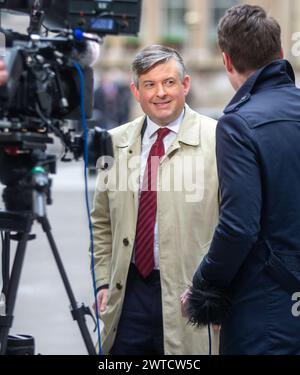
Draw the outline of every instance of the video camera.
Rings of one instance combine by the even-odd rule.
[[[44,12],[44,22],[47,27],[52,28],[57,28],[61,29],[66,28],[75,29],[79,28],[83,31],[90,33],[101,35],[114,34],[120,34],[137,35],[140,26],[141,6],[141,0],[56,0],[0,0],[0,8],[4,8],[29,13],[33,5],[39,4],[39,9]]]
[[[142,0],[87,0],[83,1],[71,0],[0,0],[0,8],[29,14],[30,22],[27,35],[23,35],[11,30],[0,30],[5,36],[7,50],[5,60],[9,75],[9,79],[6,85],[0,87],[0,182],[5,185],[3,198],[7,211],[0,211],[0,228],[2,239],[2,265],[3,286],[0,299],[0,354],[34,354],[34,342],[31,336],[20,335],[8,337],[13,318],[13,313],[27,242],[35,238],[31,233],[33,222],[37,220],[45,232],[71,304],[73,318],[78,324],[89,354],[96,354],[95,348],[86,325],[85,316],[92,315],[88,307],[77,304],[57,249],[46,214],[45,205],[51,203],[51,181],[48,177],[48,173],[55,173],[56,165],[56,156],[46,154],[47,144],[53,142],[52,134],[60,138],[65,146],[65,153],[70,152],[76,160],[84,154],[86,160],[95,165],[97,158],[113,156],[112,142],[109,133],[96,127],[88,132],[89,123],[93,125],[93,75],[91,66],[95,56],[95,43],[100,43],[102,37],[108,34],[123,34],[136,35],[139,30]],[[84,134],[75,134],[71,129],[65,130],[65,123],[82,120]],[[12,240],[17,241],[14,263],[10,268],[10,244]],[[102,165],[105,169],[108,165],[104,159]],[[66,160],[65,154],[62,160]]]
[[[84,90],[86,117],[92,117],[92,109],[93,77],[88,54],[90,44],[99,42],[97,35],[101,37],[107,34],[127,34],[136,35],[139,31],[141,8],[141,0],[106,0],[102,1],[88,0],[83,1],[71,0],[0,0],[0,9],[2,8],[30,14],[30,25],[28,29],[28,35],[21,35],[10,30],[1,30],[5,35],[7,46],[12,48],[6,55],[6,62],[10,79],[8,83],[0,92],[0,108],[7,115],[14,118],[18,115],[23,115],[23,124],[28,122],[28,116],[36,115],[34,120],[42,115],[47,118],[50,116],[55,118],[74,119],[80,118],[80,90],[78,73],[74,66],[74,59],[82,66],[85,76],[85,85]],[[41,26],[57,33],[56,37],[41,37]]]
[[[27,35],[20,34],[12,30],[0,30],[5,36],[7,47],[5,61],[9,75],[9,82],[0,88],[0,182],[9,187],[10,193],[3,196],[8,209],[16,209],[15,205],[8,204],[13,201],[6,196],[16,197],[15,187],[28,175],[28,171],[38,164],[49,165],[48,171],[54,174],[53,158],[45,155],[46,145],[53,142],[50,132],[60,138],[65,146],[65,152],[71,152],[76,160],[83,155],[83,134],[74,134],[74,131],[65,130],[66,120],[80,120],[84,115],[93,125],[93,72],[90,65],[93,58],[93,49],[101,42],[101,38],[108,34],[118,34],[137,35],[139,30],[142,0],[87,0],[83,1],[73,0],[0,0],[0,8],[29,14],[30,22]],[[105,131],[96,127],[89,132],[89,160],[94,166],[100,156],[112,156],[112,145],[110,135]],[[82,113],[84,106],[85,114]]]

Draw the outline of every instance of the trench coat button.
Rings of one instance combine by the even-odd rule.
[[[121,283],[117,283],[116,286],[116,287],[118,290],[122,290],[123,287]]]
[[[124,246],[128,246],[129,245],[129,241],[128,238],[124,238],[123,240],[123,244]]]

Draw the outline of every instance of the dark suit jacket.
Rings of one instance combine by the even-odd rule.
[[[220,218],[208,253],[199,267],[195,277],[202,278],[219,287],[230,287],[233,304],[230,314],[223,323],[221,333],[221,354],[300,354],[300,317],[295,317],[295,297],[292,292],[300,292],[300,280],[298,291],[296,283],[287,285],[290,280],[289,276],[300,279],[300,90],[295,87],[293,69],[286,60],[278,60],[259,70],[242,86],[226,109],[217,126],[217,157],[221,196]],[[265,268],[270,256],[274,256],[290,275],[271,273]]]

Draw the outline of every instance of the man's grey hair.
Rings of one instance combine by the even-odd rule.
[[[174,49],[169,47],[158,45],[151,45],[141,50],[136,56],[132,64],[132,72],[133,76],[132,78],[135,85],[138,89],[138,80],[141,75],[146,73],[156,66],[160,64],[166,63],[173,59],[177,62],[179,74],[181,81],[183,81],[186,74],[185,66],[182,58],[180,54]]]

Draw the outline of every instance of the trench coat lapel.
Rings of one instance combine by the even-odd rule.
[[[128,176],[136,170],[140,171],[141,157],[141,134],[142,130],[146,117],[147,116],[143,116],[134,121],[128,129],[121,140],[120,140],[114,145],[119,148],[127,149],[127,160]],[[135,222],[137,219],[138,208],[139,196],[139,188],[133,189],[134,201],[134,210]],[[136,181],[135,186],[139,187],[139,181]]]

